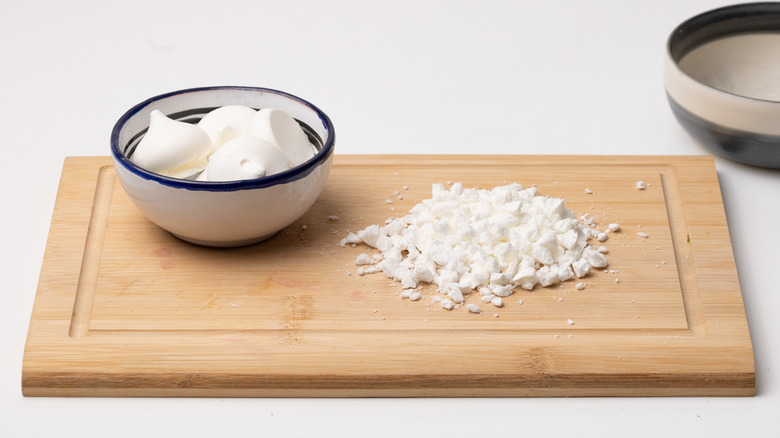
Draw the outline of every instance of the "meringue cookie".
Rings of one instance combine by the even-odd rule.
[[[263,139],[252,137],[239,137],[224,144],[211,156],[205,171],[208,181],[228,181],[252,179],[274,174],[289,169],[288,165],[283,155],[274,145]]]
[[[197,125],[209,135],[212,144],[211,153],[213,153],[221,146],[225,143],[235,138],[246,136],[253,119],[256,115],[257,111],[249,107],[241,105],[228,105],[213,110],[203,117]]]
[[[211,146],[211,142],[208,134],[196,125],[172,120],[158,110],[154,110],[150,115],[150,125],[147,132],[136,148],[130,159],[134,163],[147,170],[163,175],[176,178],[187,178],[200,172],[206,167]]]
[[[285,157],[290,167],[294,167],[308,160],[314,156],[314,148],[307,136],[297,121],[285,112],[279,109],[267,108],[258,111],[254,117],[249,129],[248,135],[264,139],[275,145]]]

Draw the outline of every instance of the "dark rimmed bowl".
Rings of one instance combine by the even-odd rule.
[[[677,120],[690,135],[717,154],[742,163],[769,168],[780,168],[780,2],[742,4],[720,8],[696,16],[684,22],[674,29],[667,41],[664,72],[665,85],[668,101]]]
[[[150,98],[129,109],[117,122],[111,134],[111,148],[118,179],[130,198],[144,215],[157,225],[184,240],[205,246],[228,247],[248,245],[268,238],[297,220],[311,207],[323,190],[332,164],[335,138],[334,126],[328,116],[311,103],[285,92],[255,87],[219,86],[181,90]],[[256,109],[269,108],[282,109],[296,119],[319,150],[311,159],[286,171],[260,178],[240,181],[211,182],[177,179],[150,172],[138,166],[129,159],[135,147],[148,129],[150,113],[156,109],[177,120],[195,123],[211,110],[225,105],[245,105]]]

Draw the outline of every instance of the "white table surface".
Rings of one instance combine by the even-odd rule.
[[[63,160],[67,156],[108,155],[108,138],[114,123],[128,108],[146,98],[171,90],[208,85],[248,85],[282,89],[310,100],[330,115],[338,131],[336,153],[636,154],[669,155],[709,154],[680,129],[666,103],[662,78],[662,58],[667,35],[682,20],[727,2],[706,0],[637,2],[614,0],[566,1],[387,1],[209,1],[57,1],[5,2],[0,13],[0,116],[3,138],[0,162],[1,221],[4,238],[0,268],[0,435],[5,436],[245,436],[318,436],[330,433],[346,436],[617,436],[780,436],[780,291],[777,286],[780,234],[780,171],[753,168],[716,158],[718,172],[755,353],[757,397],[746,398],[350,399],[105,399],[23,398],[20,389],[23,348]]]

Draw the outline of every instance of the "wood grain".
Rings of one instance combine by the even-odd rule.
[[[443,396],[743,396],[755,393],[753,354],[714,163],[709,157],[438,156],[338,155],[324,193],[308,213],[296,223],[261,244],[235,249],[211,249],[184,243],[147,221],[135,208],[116,181],[111,161],[105,157],[68,158],[65,162],[27,339],[22,376],[23,394],[30,396],[171,396],[260,397]],[[586,277],[587,289],[575,290],[574,282],[512,294],[501,309],[480,303],[484,314],[443,310],[429,299],[436,293],[428,287],[418,303],[399,298],[400,289],[381,274],[358,276],[353,261],[367,247],[338,247],[337,242],[348,233],[402,214],[429,195],[431,184],[458,181],[469,187],[489,188],[513,182],[537,186],[541,194],[565,198],[571,210],[594,217],[600,229],[615,221],[622,227],[607,240],[609,267]],[[639,179],[648,185],[645,191],[634,188]]]

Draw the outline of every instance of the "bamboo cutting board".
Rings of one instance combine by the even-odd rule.
[[[22,384],[26,396],[213,396],[217,397],[336,396],[744,396],[755,393],[753,354],[714,163],[710,157],[408,156],[337,156],[325,191],[305,217],[264,243],[237,249],[211,249],[184,243],[144,219],[119,186],[109,157],[69,158],[65,161],[25,349]],[[357,276],[354,258],[369,248],[336,245],[348,233],[402,214],[430,194],[431,184],[450,181],[487,189],[512,182],[537,186],[541,195],[566,198],[568,209],[594,217],[600,230],[616,221],[622,228],[607,239],[609,267],[585,277],[586,289],[576,290],[575,281],[531,291],[519,290],[500,309],[481,302],[476,292],[466,300],[482,306],[482,315],[459,309],[446,311],[430,299],[435,292],[426,288],[420,301],[400,299],[400,289],[381,274]],[[645,181],[646,190],[635,188],[637,180]]]

